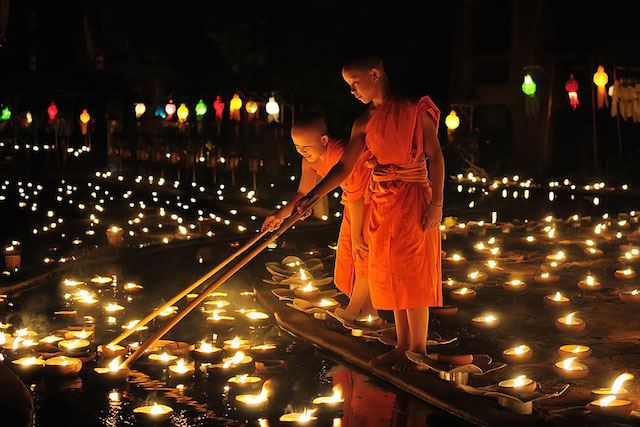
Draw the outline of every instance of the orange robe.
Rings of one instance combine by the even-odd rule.
[[[364,197],[365,192],[368,188],[371,172],[364,164],[371,156],[370,152],[365,149],[361,155],[354,169],[346,180],[341,184],[342,192],[342,202],[345,206],[338,239],[334,276],[334,283],[346,295],[351,296],[355,278],[366,278],[368,271],[368,259],[365,253],[362,261],[355,261],[352,254],[351,235],[351,215],[347,203]],[[324,160],[317,168],[316,173],[323,178],[328,172],[341,158],[346,144],[341,140],[332,140],[328,144]],[[367,218],[368,210],[365,205],[363,223],[363,235],[365,242],[368,242]]]
[[[372,180],[367,197],[370,201],[369,240],[369,283],[372,301],[376,309],[395,310],[442,305],[441,264],[440,253],[441,239],[439,226],[424,231],[420,223],[432,196],[430,183],[403,182],[400,178],[383,182]],[[433,119],[437,128],[440,112],[430,98],[426,96],[416,102],[390,97],[375,111],[365,128],[366,145],[375,158],[368,166],[375,165],[374,172],[384,169],[393,169],[395,165],[415,165],[423,155],[423,134],[418,114],[424,112]]]

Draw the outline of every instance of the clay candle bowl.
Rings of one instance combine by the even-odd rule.
[[[208,325],[218,330],[229,329],[233,327],[235,323],[235,318],[231,316],[221,315],[219,310],[213,310],[210,316],[206,317],[205,321],[206,321]]]
[[[491,314],[490,315],[474,317],[472,321],[476,326],[484,329],[488,329],[495,328],[499,323],[499,319],[495,315]]]
[[[250,351],[255,361],[256,360],[263,360],[272,358],[278,351],[278,347],[274,344],[266,343],[267,344],[256,345],[250,347]]]
[[[483,281],[487,279],[487,275],[486,273],[475,270],[467,274],[467,278],[470,282],[474,283],[478,283]]]
[[[46,337],[41,339],[40,339],[38,343],[37,350],[42,353],[56,353],[60,351],[58,347],[57,343],[63,340],[63,337],[58,336],[54,335],[50,335]]]
[[[583,359],[587,358],[591,356],[592,351],[589,346],[581,345],[562,345],[557,350],[558,355],[563,358],[575,357],[578,359]]]
[[[623,280],[628,280],[633,279],[636,277],[636,273],[630,268],[625,268],[627,269],[622,269],[614,271],[614,276],[616,279]]]
[[[68,340],[63,340],[58,342],[58,346],[65,354],[69,356],[73,356],[82,355],[86,353],[89,348],[90,342],[84,339],[72,339]]]
[[[538,283],[546,283],[548,284],[557,282],[559,280],[559,276],[555,275],[550,274],[552,273],[546,272],[544,272],[537,276],[536,275],[535,281]]]
[[[302,413],[298,413],[294,412],[285,414],[280,417],[279,420],[281,423],[302,424],[307,424],[318,419],[313,415],[316,411],[316,409],[307,411],[306,407]]]
[[[637,289],[633,289],[635,290],[621,292],[619,293],[619,297],[622,302],[629,303],[636,303],[640,302],[640,291]]]
[[[585,406],[592,412],[591,413],[603,416],[621,418],[628,418],[633,409],[633,403],[630,401],[622,399],[617,399],[616,396],[611,395],[591,402]]]
[[[174,412],[172,408],[166,405],[157,404],[155,401],[152,405],[138,407],[133,410],[134,415],[142,422],[147,423],[157,423],[163,421],[168,420]]]
[[[312,402],[313,404],[319,412],[335,412],[341,410],[344,402],[340,388],[335,385],[332,390],[333,394],[329,396],[322,396],[314,398]]]
[[[249,320],[249,323],[255,326],[262,325],[268,323],[270,316],[266,313],[258,311],[249,311],[245,313],[244,312],[245,317]]]
[[[78,374],[82,368],[82,361],[77,358],[72,358],[64,356],[59,356],[50,358],[45,361],[45,371],[55,376],[73,376]]]
[[[222,360],[223,365],[230,363],[230,368],[239,373],[244,372],[254,367],[253,359],[251,356],[245,355],[245,353],[241,351],[237,351],[233,356],[224,358]]]
[[[561,263],[566,261],[566,255],[564,251],[559,251],[553,254],[547,255],[545,259],[549,262],[554,262]]]
[[[595,257],[598,257],[603,255],[603,251],[597,248],[592,247],[588,247],[583,249],[583,252],[587,255]]]
[[[525,345],[521,345],[519,346],[507,349],[502,352],[502,356],[505,361],[512,364],[524,363],[530,360],[532,356],[533,352],[529,346]]]
[[[551,273],[559,270],[560,269],[560,265],[561,264],[556,261],[552,261],[546,264],[542,264],[541,263],[540,268],[543,272],[547,272]]]
[[[378,328],[382,325],[383,319],[377,316],[372,316],[374,315],[368,314],[370,315],[357,317],[354,321],[359,326],[370,329],[374,329]]]
[[[129,294],[135,294],[139,292],[143,289],[143,286],[132,282],[129,282],[124,284],[123,288],[124,292],[125,292]]]
[[[234,395],[241,394],[247,394],[254,391],[260,390],[263,382],[262,378],[255,376],[251,376],[247,374],[243,374],[241,375],[237,375],[232,377],[227,380],[227,385],[228,383],[230,393]]]
[[[97,350],[99,355],[104,358],[111,359],[119,356],[123,356],[127,353],[127,349],[125,347],[115,344],[109,344],[107,345],[102,345],[98,346]]]
[[[18,359],[12,361],[20,373],[27,375],[35,373],[45,366],[45,360],[31,356],[29,357],[25,357]]]
[[[199,361],[208,362],[219,362],[222,358],[223,353],[221,349],[216,347],[209,343],[203,340],[197,346],[193,346],[192,353],[193,357]]]
[[[591,398],[598,399],[610,395],[614,395],[618,398],[625,399],[628,397],[628,390],[622,388],[623,383],[634,378],[634,376],[628,373],[623,373],[617,377],[611,387],[599,388],[591,391]]]
[[[94,332],[93,330],[85,329],[73,329],[75,330],[70,330],[65,333],[65,340],[81,339],[86,340],[92,340],[94,337]]]
[[[446,279],[448,280],[442,282],[443,286],[447,289],[455,289],[460,287],[461,285],[461,283],[451,278]]]
[[[589,372],[589,368],[585,365],[577,362],[575,362],[576,357],[571,357],[555,363],[553,368],[555,373],[559,376],[565,379],[578,379],[583,378],[587,376]]]
[[[524,374],[519,376],[511,379],[501,381],[497,384],[499,389],[502,393],[518,396],[525,396],[530,394],[534,392],[537,387],[536,382],[528,378]]]
[[[111,277],[103,276],[96,276],[92,278],[91,277],[90,282],[94,285],[95,285],[99,287],[103,287],[112,284],[113,280]]]
[[[106,234],[108,242],[110,246],[120,246],[124,241],[123,234],[124,230],[120,227],[114,225],[110,227],[106,230]]]
[[[476,295],[476,294],[475,290],[464,287],[462,288],[453,290],[451,293],[451,296],[454,300],[459,301],[465,301],[473,299]]]
[[[118,381],[125,380],[129,375],[129,369],[127,368],[121,367],[121,357],[116,357],[105,367],[97,367],[93,370],[102,378],[106,380],[114,381]]]
[[[518,279],[513,279],[515,280],[508,281],[503,284],[504,289],[505,289],[512,292],[519,292],[523,291],[526,287],[526,283]]]
[[[191,363],[192,364],[188,364],[182,359],[178,359],[175,364],[168,366],[169,374],[170,378],[184,378],[192,376],[195,372],[195,365]]]
[[[318,298],[320,294],[320,289],[312,285],[310,281],[306,286],[294,289],[294,294],[295,292],[296,297],[307,300],[314,300]]]
[[[578,283],[578,287],[583,290],[590,291],[595,291],[599,290],[603,287],[602,286],[593,276],[589,275],[584,279],[579,281]]]
[[[466,264],[467,261],[465,257],[457,253],[455,253],[450,256],[445,258],[447,262],[451,264],[452,265],[456,265],[458,266]]]
[[[561,307],[566,306],[570,304],[570,300],[568,297],[562,296],[562,295],[558,290],[555,295],[548,295],[544,297],[544,301],[546,305],[554,307]]]
[[[571,313],[565,317],[563,317],[556,319],[555,324],[556,327],[559,331],[568,333],[577,334],[583,332],[586,326],[585,322],[581,319],[574,317],[575,313]]]
[[[175,361],[179,357],[164,352],[160,354],[153,353],[148,355],[148,359],[151,363],[157,367],[161,367],[163,368],[169,365]]]
[[[339,306],[338,302],[334,299],[329,298],[325,299],[324,298],[315,304],[317,308],[322,308],[326,310],[332,311]]]
[[[258,414],[263,412],[266,410],[268,401],[268,391],[264,384],[259,394],[240,394],[235,396],[235,403],[238,410],[244,414],[248,415],[253,414]]]
[[[226,350],[240,350],[244,351],[249,349],[250,347],[248,343],[248,340],[242,339],[236,336],[232,339],[223,341],[223,349]]]

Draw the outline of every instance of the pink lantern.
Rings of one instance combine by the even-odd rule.
[[[170,100],[165,106],[165,111],[167,114],[167,119],[171,119],[171,118],[176,112],[177,108],[175,104],[174,105],[173,100]]]
[[[578,106],[579,108],[579,103],[577,91],[578,89],[578,82],[574,78],[573,74],[570,74],[570,79],[565,83],[565,88],[568,93],[569,99],[573,110],[575,111]]]

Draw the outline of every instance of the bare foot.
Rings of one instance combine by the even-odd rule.
[[[383,365],[392,364],[397,362],[403,358],[406,358],[404,349],[394,348],[394,349],[375,358],[369,361],[370,366],[378,366]]]
[[[428,370],[428,368],[424,366],[417,364],[409,359],[403,354],[402,358],[401,358],[393,365],[392,369],[394,370],[403,372],[403,371],[426,370]]]

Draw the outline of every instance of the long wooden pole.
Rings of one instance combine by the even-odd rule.
[[[267,239],[257,246],[236,264],[202,291],[200,295],[194,299],[158,330],[152,335],[128,358],[123,362],[120,368],[126,368],[137,359],[152,345],[169,331],[174,326],[192,310],[196,307],[213,291],[227,280],[263,250],[267,247],[269,243],[273,242],[289,228],[294,225],[305,212],[310,210],[318,203],[319,199],[317,196],[310,200],[303,211],[297,212],[293,215],[277,230]]]
[[[254,237],[241,248],[227,258],[215,267],[183,290],[154,311],[141,320],[133,327],[125,331],[109,343],[109,345],[115,345],[119,343],[135,332],[136,328],[145,325],[152,320],[168,307],[171,306],[195,289],[223,268],[230,262],[240,255],[253,245],[269,231],[265,229]]]

